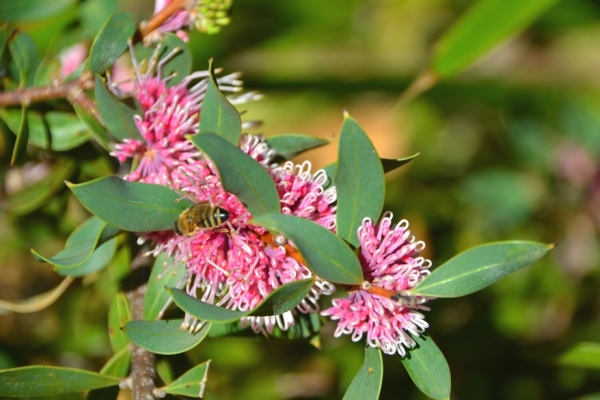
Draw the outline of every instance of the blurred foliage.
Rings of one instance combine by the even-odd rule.
[[[504,42],[455,79],[443,82],[405,107],[397,103],[401,93],[427,64],[434,42],[473,1],[469,0],[377,0],[280,2],[263,0],[235,1],[230,25],[215,37],[191,33],[194,69],[205,69],[210,56],[228,72],[243,70],[247,88],[264,92],[264,100],[244,105],[244,118],[265,121],[259,132],[268,136],[281,133],[311,134],[326,139],[339,135],[343,109],[347,109],[368,133],[382,157],[397,158],[424,151],[404,168],[387,175],[386,208],[398,219],[407,218],[416,237],[427,242],[426,254],[436,266],[467,247],[494,240],[523,239],[558,243],[556,251],[533,266],[508,277],[487,289],[464,298],[433,301],[427,317],[429,332],[446,357],[451,368],[453,396],[462,399],[566,399],[600,391],[600,371],[556,365],[556,356],[581,341],[597,341],[600,336],[600,246],[600,82],[597,40],[600,30],[600,4],[592,0],[561,1],[522,34]],[[333,339],[333,327],[326,324],[320,339],[321,351],[306,343],[243,337],[210,338],[185,355],[174,356],[170,365],[161,364],[161,376],[176,376],[207,359],[212,359],[207,387],[214,399],[340,398],[363,362],[363,347],[347,338]],[[32,364],[51,364],[99,370],[111,354],[106,324],[109,305],[126,271],[127,255],[120,254],[105,270],[79,281],[51,308],[34,314],[0,315],[0,368]],[[27,248],[32,247],[44,255],[59,252],[71,231],[87,218],[87,213],[63,188],[28,216],[0,214],[1,299],[22,299],[51,289],[61,281],[46,264],[37,263]],[[45,20],[27,20],[15,25],[35,39],[39,57],[54,58],[65,46],[94,37],[107,17],[117,10],[127,10],[144,19],[150,15],[153,5],[146,0],[68,2]],[[381,399],[424,399],[395,357],[384,356],[385,371]],[[72,173],[74,183],[95,178],[118,166],[98,157],[101,152],[89,143],[69,151],[67,155],[89,161]],[[2,195],[14,192],[49,173],[49,166],[27,164],[0,172]],[[15,139],[4,122],[0,122],[0,159],[8,166]],[[335,160],[336,149],[330,145],[309,153],[315,169]]]

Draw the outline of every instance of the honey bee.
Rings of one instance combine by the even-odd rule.
[[[174,230],[177,235],[182,236],[191,236],[204,229],[210,229],[217,228],[226,223],[230,215],[228,211],[219,207],[203,202],[194,205],[181,213],[174,224]]]

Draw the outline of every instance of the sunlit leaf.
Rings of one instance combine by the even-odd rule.
[[[277,155],[286,160],[288,160],[301,153],[330,143],[332,139],[323,139],[307,135],[297,134],[283,134],[271,137],[267,141],[270,147],[276,151]]]
[[[75,267],[56,267],[56,271],[58,275],[63,276],[82,277],[98,271],[107,266],[114,256],[116,251],[117,243],[116,238],[105,242],[95,249],[89,258],[82,263]]]
[[[26,86],[29,79],[33,77],[34,70],[37,60],[37,50],[33,39],[28,35],[22,32],[19,32],[9,40],[9,47],[11,54],[19,72],[20,82],[20,86],[22,87]]]
[[[21,112],[21,121],[11,159],[10,166],[12,167],[21,162],[24,158],[26,154],[27,146],[29,139],[29,132],[27,116],[27,107],[23,105]]]
[[[268,213],[275,213],[280,212],[280,202],[278,193],[272,178],[262,165],[238,148],[223,138],[212,133],[196,134],[190,137],[193,143],[214,163],[218,170],[223,188],[237,197],[246,207],[253,216]]]
[[[127,231],[140,232],[167,230],[173,229],[173,225],[180,213],[192,205],[185,198],[178,202],[180,195],[165,186],[126,181],[117,177],[111,176],[98,179],[81,184],[67,184],[84,207],[104,221],[114,226]]]
[[[109,310],[108,319],[108,328],[109,338],[113,352],[117,353],[128,346],[129,340],[122,328],[131,320],[131,313],[129,301],[126,297],[124,293],[118,292],[112,300]]]
[[[183,262],[179,262],[167,270],[165,262],[165,255],[162,253],[156,257],[149,280],[144,301],[144,319],[149,320],[154,320],[162,317],[161,311],[164,309],[171,296],[165,287],[176,287],[182,283],[186,276],[187,269]]]
[[[91,255],[98,245],[108,240],[119,232],[118,230],[96,217],[91,217],[72,232],[65,244],[65,248],[52,257],[46,257],[37,253],[33,248],[31,251],[38,261],[47,262],[56,266],[66,268],[73,268],[85,262]]]
[[[557,360],[559,365],[572,367],[585,368],[600,370],[600,343],[596,342],[580,342],[561,355]]]
[[[239,114],[235,108],[223,95],[218,88],[213,72],[212,59],[209,63],[210,78],[202,104],[199,128],[199,134],[212,133],[221,137],[235,146],[237,146],[241,135],[241,120]]]
[[[52,149],[58,151],[65,151],[75,148],[88,141],[90,136],[87,128],[75,114],[68,112],[51,111],[45,114],[45,120],[48,125],[52,139]]]
[[[132,38],[137,29],[135,20],[130,14],[123,12],[119,12],[112,15],[106,22],[92,44],[89,57],[89,68],[93,74],[100,74],[112,65],[116,60],[127,48],[127,41]]]
[[[368,346],[365,347],[365,359],[363,364],[348,388],[343,398],[345,400],[378,399],[381,388],[383,375],[383,362],[380,349]]]
[[[357,285],[363,281],[362,269],[356,257],[350,248],[332,232],[312,221],[294,216],[281,214],[266,214],[254,218],[251,222],[282,234],[292,242],[304,259],[307,267],[317,275],[324,279],[334,283]]]
[[[449,366],[442,353],[430,337],[426,336],[413,337],[419,346],[410,350],[405,357],[401,358],[403,364],[416,386],[426,395],[435,400],[446,400],[450,398],[451,383]]]
[[[454,24],[440,39],[436,45],[432,61],[432,68],[438,75],[445,78],[455,75],[502,40],[513,34],[522,30],[559,0],[479,0],[474,3]]]
[[[414,294],[424,296],[443,297],[457,297],[466,295],[482,289],[488,286],[509,274],[534,263],[546,254],[555,245],[524,241],[508,241],[488,244],[469,249],[457,255],[437,268],[425,279],[410,291]]]
[[[118,385],[121,379],[78,369],[60,367],[42,366],[31,366],[4,370],[0,370],[0,396],[17,397],[32,397],[57,395],[80,392],[88,390]]]
[[[219,323],[226,323],[236,321],[245,316],[266,316],[279,315],[292,309],[298,305],[304,298],[310,290],[314,283],[314,279],[306,279],[288,283],[279,287],[270,293],[255,309],[245,312],[225,308],[206,303],[197,299],[181,290],[175,289],[168,289],[172,296],[175,303],[188,314],[200,320]]]
[[[144,140],[135,124],[134,119],[135,115],[143,115],[143,110],[137,99],[130,97],[120,98],[110,92],[105,83],[98,75],[95,79],[95,95],[97,107],[104,123],[112,135],[120,141],[128,138],[142,140]]]
[[[176,395],[180,395],[199,398],[202,398],[206,381],[210,360],[194,367],[185,373],[173,382],[166,386],[161,388],[164,392]]]
[[[196,333],[190,333],[179,328],[184,320],[169,320],[167,321],[131,321],[125,325],[125,332],[134,343],[143,348],[154,353],[161,354],[176,354],[184,352],[194,347],[205,338],[210,328],[211,323],[207,323]]]
[[[337,192],[337,204],[336,225],[337,235],[356,247],[359,245],[357,230],[365,217],[370,217],[373,221],[377,220],[382,210],[385,190],[384,174],[381,162],[373,145],[368,137],[355,120],[345,113],[341,131],[338,155],[338,164],[334,179]]]

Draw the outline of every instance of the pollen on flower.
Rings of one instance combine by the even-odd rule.
[[[336,338],[344,334],[350,334],[353,341],[358,341],[366,334],[367,344],[372,347],[378,347],[387,354],[398,354],[403,357],[408,349],[414,347],[416,343],[411,336],[418,336],[429,326],[418,309],[429,310],[423,305],[429,298],[412,295],[409,290],[423,280],[429,273],[430,261],[418,256],[425,246],[424,242],[415,240],[408,229],[408,222],[404,219],[392,228],[392,214],[388,212],[384,214],[377,226],[373,226],[371,219],[365,218],[358,230],[360,244],[359,257],[365,280],[362,285],[348,288],[350,292],[348,298],[340,298],[332,300],[333,306],[320,314],[338,322],[335,334]]]

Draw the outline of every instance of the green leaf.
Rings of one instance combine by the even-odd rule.
[[[87,128],[74,113],[52,111],[45,114],[45,119],[48,125],[52,139],[52,149],[58,151],[66,151],[77,147],[89,140],[89,136]]]
[[[21,0],[17,1],[4,1],[0,2],[0,14],[3,20],[15,21],[30,21],[42,19],[47,19],[74,4],[77,0],[55,0],[51,1],[43,0]]]
[[[137,29],[134,18],[130,14],[123,12],[119,12],[112,15],[106,22],[92,44],[89,57],[89,68],[93,74],[100,74],[110,67],[116,60],[128,47],[128,39],[132,38]]]
[[[198,398],[202,398],[207,377],[208,369],[210,362],[210,360],[194,367],[185,373],[176,380],[165,387],[161,388],[164,392],[176,395],[180,395]]]
[[[301,153],[330,143],[332,139],[323,139],[307,135],[297,134],[282,134],[269,138],[267,141],[270,147],[276,151],[278,156],[280,156],[286,160],[290,159]]]
[[[118,385],[121,379],[87,371],[72,368],[41,366],[31,366],[19,368],[9,369],[0,371],[0,396],[17,397],[32,397],[56,395],[79,392],[94,389]]]
[[[442,78],[450,77],[458,73],[502,40],[522,30],[550,7],[555,4],[558,0],[479,0],[474,3],[467,12],[458,19],[454,24],[440,39],[436,45],[432,61],[432,69]]]
[[[373,221],[377,221],[383,206],[385,187],[384,174],[381,162],[372,143],[360,126],[346,112],[341,131],[338,155],[338,165],[335,175],[335,182],[337,193],[337,204],[336,227],[338,236],[358,248],[359,243],[357,230],[365,217],[370,217]]]
[[[108,320],[108,328],[109,338],[113,352],[117,353],[128,346],[129,340],[122,328],[131,320],[131,311],[129,302],[124,293],[120,292],[115,295],[112,301],[109,309]]]
[[[315,282],[314,278],[307,279],[289,282],[279,287],[273,291],[253,310],[248,314],[252,316],[269,316],[278,315],[291,310],[297,306],[306,296],[309,293]]]
[[[490,285],[509,274],[534,263],[546,254],[554,245],[525,241],[507,241],[493,243],[472,248],[457,255],[436,269],[418,285],[411,290],[412,294],[424,296],[443,297],[460,297],[482,289]]]
[[[106,151],[110,150],[108,143],[110,139],[107,132],[97,120],[84,109],[80,106],[76,104],[73,105],[76,114],[80,120],[86,127],[91,136],[95,139],[97,143],[101,145]]]
[[[361,267],[356,257],[350,248],[332,232],[312,221],[290,215],[276,214],[267,214],[253,218],[251,223],[263,226],[268,229],[281,233],[292,242],[304,259],[307,267],[317,275],[324,279],[334,283],[353,285],[357,285],[364,281]]]
[[[29,139],[29,132],[27,116],[27,107],[22,105],[21,114],[21,121],[11,159],[10,167],[12,167],[19,163],[24,159],[26,154],[27,146]]]
[[[421,150],[415,154],[408,157],[396,159],[389,159],[381,158],[382,168],[383,166],[384,173],[388,173],[408,163],[421,154]]]
[[[560,356],[557,361],[559,365],[573,367],[594,369],[599,370],[600,368],[600,343],[594,342],[580,342]]]
[[[417,387],[426,395],[435,400],[446,400],[450,398],[451,384],[450,370],[447,362],[439,349],[430,337],[422,335],[422,336],[412,338],[417,342],[418,347],[410,350],[401,360],[409,375]]]
[[[112,356],[102,368],[100,371],[101,374],[106,375],[118,377],[122,378],[127,376],[129,370],[131,359],[131,354],[128,347],[126,346]]]
[[[165,287],[176,287],[183,282],[186,276],[187,270],[183,262],[179,262],[166,271],[165,258],[164,252],[155,258],[156,259],[149,279],[144,302],[144,319],[151,320],[160,319],[162,316],[161,312],[169,300],[171,296]]]
[[[120,232],[97,217],[91,217],[73,231],[67,240],[64,249],[51,258],[43,256],[31,248],[31,251],[38,261],[50,263],[58,267],[67,268],[77,267],[86,261],[99,244],[105,242]]]
[[[328,178],[328,181],[323,186],[324,191],[330,187],[334,186],[335,174],[337,167],[337,162],[333,162],[323,168]]]
[[[239,114],[235,108],[223,95],[219,90],[213,72],[212,60],[210,60],[209,65],[210,76],[204,99],[203,99],[200,119],[199,130],[199,134],[210,133],[216,134],[235,146],[238,145],[241,133],[241,120]]]
[[[210,328],[211,324],[207,323],[203,326],[199,332],[193,334],[186,331],[179,330],[183,320],[171,320],[167,321],[131,321],[125,325],[125,332],[134,343],[143,348],[154,353],[168,355],[182,353],[194,347],[204,339]]]
[[[363,364],[347,390],[343,398],[345,400],[349,400],[378,399],[382,384],[383,370],[383,362],[380,349],[368,346],[365,346],[365,359]]]
[[[104,123],[112,135],[120,141],[129,138],[145,141],[136,126],[134,120],[135,115],[143,116],[143,110],[137,99],[130,97],[120,98],[113,94],[106,86],[104,81],[97,75],[95,79],[95,95],[97,107]]]
[[[160,58],[163,59],[172,52],[177,49],[178,51],[176,55],[162,65],[162,77],[173,76],[166,85],[170,87],[179,83],[190,74],[192,66],[192,57],[188,45],[176,35],[172,33],[168,33],[161,42],[161,49]]]
[[[101,219],[114,226],[127,231],[140,232],[167,230],[173,229],[173,225],[180,213],[191,206],[190,202],[186,200],[179,201],[180,195],[165,186],[127,181],[111,176],[98,179],[81,184],[66,183],[84,207]]]
[[[32,76],[36,62],[37,56],[37,50],[33,39],[28,35],[22,32],[19,32],[9,40],[9,48],[16,66],[19,72],[20,82],[20,87],[24,87]]]
[[[273,180],[264,167],[241,150],[223,138],[212,133],[192,135],[189,139],[213,162],[218,170],[224,190],[233,194],[244,204],[252,216],[268,213],[280,213],[280,205],[279,196]]]
[[[48,174],[43,179],[8,197],[2,203],[2,209],[13,215],[24,215],[35,210],[43,205],[63,187],[63,181],[71,176],[75,169],[75,164],[72,162],[60,162],[52,166]]]
[[[273,291],[254,309],[246,312],[228,309],[203,302],[179,289],[168,289],[174,301],[182,310],[196,318],[201,320],[218,323],[227,323],[236,321],[245,316],[266,316],[279,315],[292,309],[298,305],[306,296],[314,284],[314,279],[305,279],[284,284]]]
[[[70,267],[65,268],[57,266],[56,271],[58,275],[63,276],[82,277],[98,271],[107,266],[114,256],[115,255],[117,242],[115,238],[100,245],[91,255],[86,261],[74,268]]]

